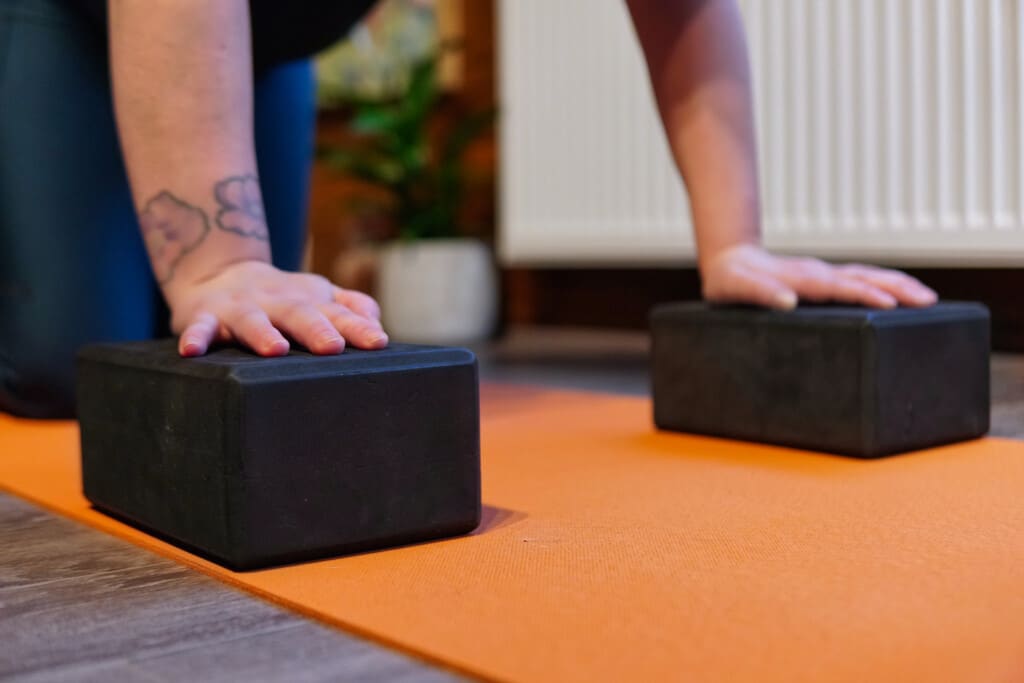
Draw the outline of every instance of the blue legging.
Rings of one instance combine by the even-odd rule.
[[[69,0],[0,0],[0,411],[31,417],[64,417],[73,415],[74,355],[78,347],[88,342],[142,339],[167,334],[167,312],[160,297],[139,232],[115,129],[104,30]],[[308,60],[277,66],[257,76],[254,94],[256,150],[275,265],[285,269],[298,269],[303,246],[314,127],[314,82]]]

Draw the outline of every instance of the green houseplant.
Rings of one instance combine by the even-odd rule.
[[[356,137],[352,145],[321,147],[320,157],[328,166],[367,185],[369,192],[359,198],[358,212],[391,225],[394,239],[381,250],[377,291],[384,313],[384,323],[395,339],[435,343],[457,343],[485,338],[493,326],[497,307],[496,279],[489,248],[482,242],[468,236],[472,231],[463,219],[467,184],[473,179],[465,162],[466,149],[493,124],[494,110],[460,114],[445,127],[438,128],[435,115],[443,94],[437,78],[440,55],[432,55],[413,64],[406,89],[399,97],[381,101],[350,101],[345,103],[352,113],[351,128]]]

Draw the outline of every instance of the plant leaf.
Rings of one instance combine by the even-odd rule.
[[[322,155],[323,161],[336,170],[368,182],[390,187],[402,181],[405,176],[405,169],[396,161],[373,153],[352,149],[330,149]]]
[[[411,124],[415,123],[422,124],[430,115],[439,97],[439,93],[436,75],[437,69],[437,61],[434,57],[420,61],[413,67],[407,92],[402,101],[402,111],[405,122]]]
[[[361,107],[351,120],[350,127],[353,131],[363,134],[383,134],[392,133],[401,122],[401,114],[390,107],[376,106],[378,107]]]

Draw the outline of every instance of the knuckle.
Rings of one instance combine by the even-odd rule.
[[[236,318],[237,322],[244,325],[256,325],[265,322],[266,317],[263,311],[256,307],[246,307],[239,312]]]
[[[816,273],[804,273],[796,278],[795,283],[798,289],[817,293],[829,289],[831,283],[828,278]]]
[[[817,259],[812,257],[796,257],[793,262],[798,266],[805,269],[812,269],[818,266],[821,262]]]
[[[342,325],[348,325],[356,318],[355,314],[349,309],[342,305],[337,305],[329,312],[329,318],[337,324]]]
[[[212,326],[218,323],[218,318],[213,314],[206,311],[202,311],[193,316],[192,323],[194,325]]]
[[[333,286],[331,282],[325,277],[318,274],[306,273],[298,274],[298,283],[305,288],[320,292],[330,292]]]
[[[373,306],[377,306],[378,302],[371,296],[367,294],[361,292],[357,292],[355,298],[359,301],[365,304]]]
[[[294,324],[306,328],[318,327],[327,324],[326,317],[316,308],[303,304],[299,304],[289,309],[289,321]]]
[[[875,292],[874,288],[858,282],[855,282],[844,285],[844,290],[852,296],[864,297],[873,295]]]
[[[302,311],[302,305],[296,301],[288,299],[279,302],[277,307],[283,317],[291,317]]]
[[[317,273],[295,273],[301,281],[321,285],[330,284],[327,278]]]

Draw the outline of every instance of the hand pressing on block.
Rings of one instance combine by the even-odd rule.
[[[182,356],[197,356],[205,354],[212,342],[237,342],[263,356],[279,356],[288,353],[290,346],[287,335],[315,354],[339,354],[348,342],[358,348],[370,350],[386,347],[389,340],[381,325],[379,305],[370,297],[358,291],[341,289],[319,275],[286,272],[260,261],[246,261],[228,265],[207,278],[166,288],[167,299],[172,311],[172,330],[180,335],[178,349]]]
[[[814,258],[785,257],[772,254],[754,244],[741,244],[723,249],[702,263],[703,294],[706,300],[717,303],[749,303],[780,310],[793,310],[800,300],[817,303],[833,301],[856,304],[879,309],[890,309],[898,306],[921,307],[933,305],[937,300],[936,293],[916,279],[902,272],[861,264],[833,265]]]

